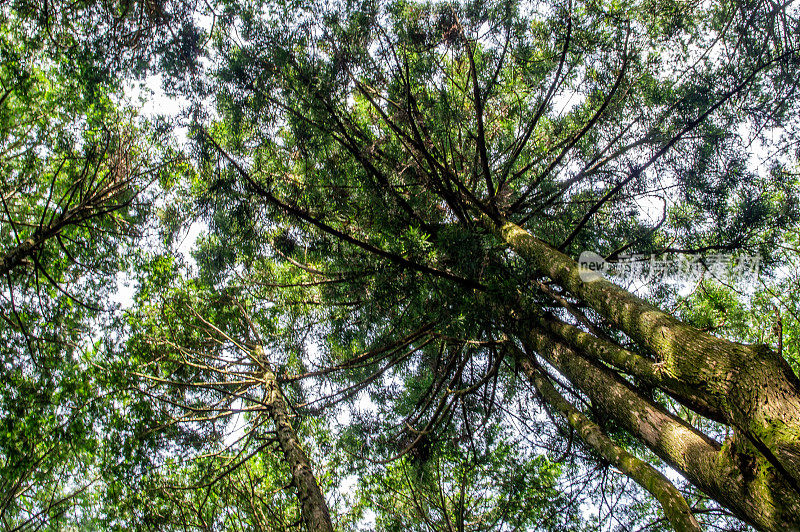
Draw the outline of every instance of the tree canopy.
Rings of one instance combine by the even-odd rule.
[[[797,5],[770,1],[674,2],[670,0],[522,2],[504,1],[249,1],[165,2],[8,2],[0,30],[0,165],[2,169],[0,247],[3,384],[0,388],[0,517],[7,529],[394,530],[794,529],[800,526],[800,396],[797,305],[800,30]],[[141,116],[124,95],[141,78],[189,102],[178,116]],[[631,283],[590,274],[577,260],[585,251],[614,265],[650,257],[650,276]],[[654,274],[656,262],[693,263],[703,277],[681,288]],[[737,283],[707,265],[718,259],[757,258],[759,274]],[[125,278],[133,282],[133,296],[113,303]],[[180,242],[199,232],[188,255]]]

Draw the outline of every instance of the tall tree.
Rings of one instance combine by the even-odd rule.
[[[0,5],[0,269],[0,313],[2,381],[0,388],[0,492],[0,519],[7,530],[22,530],[61,526],[78,516],[91,514],[104,476],[117,474],[126,457],[119,434],[136,431],[124,425],[116,401],[122,401],[114,378],[95,365],[105,356],[104,339],[97,332],[108,325],[119,273],[126,271],[134,244],[148,229],[154,181],[170,181],[168,163],[172,156],[152,129],[142,125],[133,112],[120,105],[120,83],[110,68],[111,58],[102,64],[81,39],[68,40],[68,12],[60,13],[61,18],[37,23],[35,6],[17,2]],[[86,7],[75,2],[69,14],[74,15]]]
[[[208,526],[227,523],[229,512],[258,529],[278,529],[301,523],[306,530],[333,531],[331,514],[297,427],[298,421],[277,378],[274,359],[268,354],[275,346],[276,326],[265,311],[256,320],[244,304],[227,293],[213,294],[198,283],[177,278],[177,265],[165,257],[158,257],[144,267],[147,276],[141,283],[136,306],[127,316],[131,336],[125,349],[133,356],[126,364],[132,384],[144,395],[153,399],[162,414],[155,419],[154,429],[167,437],[157,467],[170,472],[168,477],[153,474],[147,492],[166,501],[163,517],[177,526]],[[296,492],[294,505],[274,495],[287,487]],[[250,489],[240,496],[237,479],[249,477]],[[182,507],[190,497],[189,511],[174,506],[176,499]],[[176,465],[176,459],[188,462],[188,467]],[[177,483],[171,476],[186,476]],[[226,493],[234,486],[236,495]]]
[[[674,528],[698,528],[680,493],[653,467],[624,457],[642,446],[652,464],[666,463],[745,522],[769,531],[791,528],[800,522],[800,384],[784,359],[765,344],[744,345],[695,328],[659,308],[659,290],[652,286],[650,302],[604,279],[585,281],[573,256],[586,249],[612,258],[626,251],[696,253],[725,250],[760,252],[769,264],[769,249],[796,218],[796,190],[779,163],[768,173],[750,171],[747,130],[757,137],[781,127],[783,147],[794,142],[797,104],[797,21],[794,6],[732,1],[712,5],[641,2],[577,2],[525,5],[513,2],[415,3],[346,3],[305,9],[303,5],[224,4],[226,26],[218,32],[217,100],[220,120],[196,130],[211,229],[225,246],[208,246],[197,255],[212,283],[233,283],[285,307],[287,317],[317,334],[322,346],[322,374],[341,387],[327,403],[371,389],[379,405],[378,426],[405,434],[400,451],[410,451],[463,408],[469,425],[503,414],[498,404],[519,390],[512,369],[515,357],[529,374],[543,401],[568,418],[583,441],[657,496]],[[644,199],[664,200],[664,219],[654,225],[643,220]],[[708,420],[705,432],[674,413],[677,404]],[[401,384],[394,395],[382,390],[393,378]],[[276,264],[295,269],[290,281]],[[726,430],[736,437],[719,441]]]
[[[688,301],[656,281],[637,293],[581,271],[574,257],[591,250],[610,260],[630,253],[696,255],[723,252],[758,254],[768,271],[795,245],[785,230],[798,222],[796,175],[789,170],[797,143],[798,18],[795,5],[745,0],[709,4],[666,0],[617,1],[309,2],[60,1],[39,3],[17,0],[0,5],[0,256],[3,382],[0,388],[0,517],[5,528],[159,528],[346,529],[373,508],[377,526],[463,530],[575,524],[590,488],[598,486],[607,521],[628,528],[653,515],[647,503],[606,501],[609,471],[619,471],[656,500],[668,525],[685,531],[726,522],[728,514],[765,531],[800,527],[800,385],[795,374],[794,305],[770,292],[797,287],[785,270],[752,298],[758,315],[749,322],[730,289],[705,282]],[[193,111],[197,173],[184,163],[164,166],[164,152],[116,101],[124,80],[150,73],[162,74],[166,88],[197,97]],[[194,249],[197,271],[159,253],[158,240],[138,238],[163,221],[161,237],[201,216],[210,231]],[[105,313],[118,274],[136,271],[138,294],[125,314]],[[343,513],[335,494],[352,476],[367,492]],[[146,187],[157,179],[185,195],[157,198]],[[732,315],[726,327],[710,321],[721,308]],[[675,485],[668,469],[679,472],[689,485]],[[568,510],[562,521],[549,518],[561,504]],[[752,147],[773,151],[759,160]]]

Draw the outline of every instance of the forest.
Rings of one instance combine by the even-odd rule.
[[[10,531],[597,531],[800,531],[800,5],[788,0],[4,0],[0,6],[0,528]]]

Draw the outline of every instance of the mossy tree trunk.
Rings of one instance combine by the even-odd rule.
[[[669,522],[677,531],[700,531],[699,526],[683,496],[667,478],[650,465],[634,456],[618,445],[603,432],[602,428],[593,422],[565,399],[557,390],[542,371],[523,352],[517,351],[517,362],[543,399],[557,410],[567,421],[585,443],[594,449],[606,460],[618,468],[626,475],[633,479],[652,494],[660,503]]]
[[[748,448],[729,440],[723,444],[715,441],[652,401],[645,398],[628,383],[608,369],[593,363],[570,347],[534,327],[519,333],[524,342],[567,378],[575,386],[587,395],[595,409],[637,438],[655,454],[710,496],[721,502],[743,520],[763,530],[790,530],[800,527],[800,499],[782,475],[778,474],[763,457],[753,455]]]
[[[785,360],[766,346],[738,344],[695,329],[603,278],[585,283],[574,260],[547,245],[513,223],[501,222],[494,231],[540,275],[554,281],[580,302],[598,313],[611,325],[635,341],[642,355],[548,316],[533,316],[521,334],[522,340],[591,398],[592,403],[648,446],[655,453],[706,492],[734,511],[739,517],[763,530],[785,530],[800,527],[800,385]],[[610,365],[655,386],[698,413],[731,426],[737,436],[722,446],[649,400],[603,364]]]

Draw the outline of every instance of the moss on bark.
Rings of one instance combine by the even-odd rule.
[[[510,222],[501,222],[490,227],[540,275],[550,278],[594,310],[640,345],[656,354],[660,369],[666,377],[681,385],[682,390],[692,390],[723,415],[725,420],[747,437],[779,474],[785,476],[788,488],[800,495],[800,383],[780,356],[764,346],[749,346],[729,341],[695,329],[634,295],[602,278],[586,282],[581,279],[578,264],[569,257],[536,238],[520,227]]]

